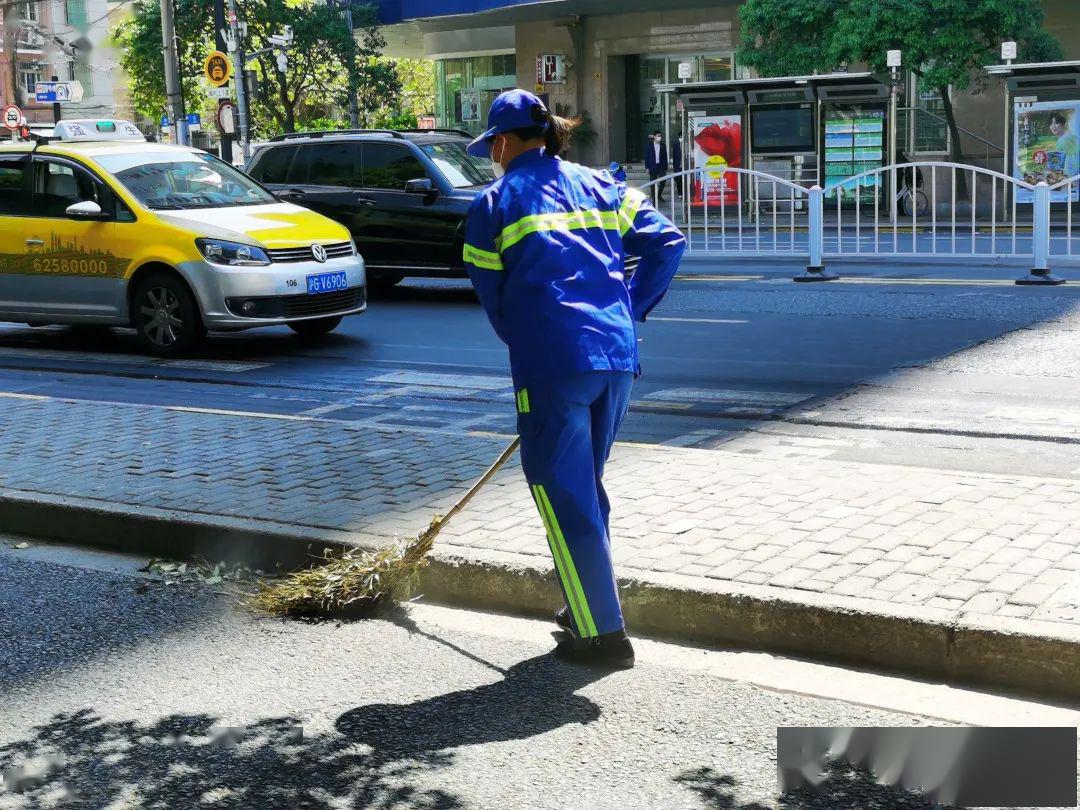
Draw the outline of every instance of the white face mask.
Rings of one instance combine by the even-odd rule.
[[[505,170],[501,163],[502,157],[496,159],[494,155],[494,151],[492,151],[491,160],[492,171],[496,179],[503,177],[505,174]],[[503,147],[501,155],[505,155],[506,145],[505,137],[502,143]]]

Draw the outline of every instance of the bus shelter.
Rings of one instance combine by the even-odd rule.
[[[1080,174],[1080,60],[1044,63],[1003,64],[986,66],[987,73],[1004,81],[1006,90],[1003,117],[1005,129],[1004,174],[1034,186],[1043,180],[1052,188],[1049,201],[1051,205],[1069,204],[1080,198],[1080,183],[1065,183],[1056,189],[1052,187]],[[1033,203],[1033,192],[1018,186],[1015,191],[1017,204]]]
[[[896,138],[890,134],[889,85],[872,73],[835,73],[803,76],[660,85],[659,92],[675,96],[675,121],[668,121],[667,143],[679,138],[686,168],[704,170],[687,184],[683,200],[687,217],[698,207],[727,206],[749,201],[753,214],[770,205],[804,206],[805,196],[790,194],[787,186],[762,179],[771,176],[805,187],[832,186],[843,202],[854,203],[858,194],[864,203],[881,193],[874,175],[847,186],[842,180],[887,164]],[[727,167],[748,169],[758,174],[751,177],[723,170]]]

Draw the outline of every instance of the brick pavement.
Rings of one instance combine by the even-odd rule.
[[[970,616],[992,615],[1074,623],[1080,620],[1080,483],[1026,477],[971,474],[811,459],[764,459],[731,452],[619,445],[614,452],[605,481],[613,503],[613,553],[617,566],[626,571],[675,573],[687,576],[951,610]],[[451,547],[492,549],[547,558],[541,525],[518,470],[501,473],[470,507],[469,520],[446,528],[443,543]]]
[[[615,449],[606,480],[613,500],[613,546],[617,566],[628,573],[675,573],[708,581],[761,585],[790,595],[813,592],[905,606],[918,605],[955,610],[957,614],[1080,623],[1080,483],[1030,477],[957,473],[806,458],[766,458],[723,451],[622,445]],[[161,408],[4,397],[0,403],[0,487],[125,504],[388,536],[416,532],[460,495],[506,444],[498,437],[356,426],[335,422],[226,415]],[[503,471],[443,535],[443,547],[467,555],[471,548],[507,552],[550,569],[541,524],[517,467]]]

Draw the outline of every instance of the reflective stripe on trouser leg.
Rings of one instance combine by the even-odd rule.
[[[558,574],[579,634],[583,637],[592,637],[598,635],[586,597],[571,554],[567,546],[566,541],[545,489],[542,485],[532,485],[533,495],[544,524]]]

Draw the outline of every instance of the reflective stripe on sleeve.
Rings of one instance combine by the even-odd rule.
[[[620,234],[624,235],[632,229],[636,217],[647,198],[645,194],[639,190],[627,187],[622,205],[618,213]]]
[[[566,232],[583,229],[598,228],[619,231],[619,218],[616,212],[592,209],[578,211],[546,213],[527,216],[506,227],[494,241],[500,251],[504,251],[532,233],[557,231]]]
[[[479,268],[496,271],[502,271],[504,267],[499,254],[495,252],[485,251],[478,248],[470,244],[465,244],[463,252],[463,260]]]

